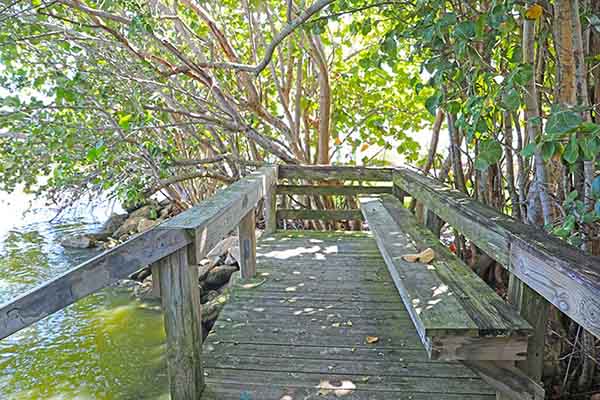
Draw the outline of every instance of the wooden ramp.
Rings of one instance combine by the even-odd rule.
[[[285,231],[261,239],[257,246],[258,278],[237,285],[204,345],[204,358],[206,386],[202,399],[238,400],[370,399],[457,400],[495,399],[495,392],[472,371],[458,362],[430,361],[396,289],[374,240],[369,233]],[[349,394],[339,397],[318,387],[323,380],[337,386],[342,381],[349,381],[357,387]]]

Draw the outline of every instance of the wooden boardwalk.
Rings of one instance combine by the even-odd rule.
[[[257,245],[258,278],[237,285],[204,345],[204,359],[206,385],[202,399],[264,400],[337,399],[336,394],[317,388],[323,380],[337,386],[340,381],[351,381],[357,388],[341,398],[378,400],[383,399],[441,399],[456,400],[495,399],[495,392],[471,370],[457,362],[438,362],[429,360],[372,236],[368,233],[297,231],[284,231],[262,238]]]

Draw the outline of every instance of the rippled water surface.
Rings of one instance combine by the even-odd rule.
[[[164,354],[164,333],[161,314],[155,305],[142,303],[132,298],[128,290],[114,287],[98,292],[12,336],[0,341],[0,399],[72,399],[169,399]],[[0,303],[5,302],[45,281],[62,273],[95,254],[92,250],[63,249],[59,242],[64,235],[98,228],[98,223],[110,210],[88,210],[63,217],[59,222],[48,222],[53,215],[51,210],[39,208],[23,217],[23,201],[0,193]]]

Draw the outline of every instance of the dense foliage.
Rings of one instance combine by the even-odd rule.
[[[19,1],[2,10],[0,85],[7,90],[2,98],[0,175],[3,189],[10,190],[22,182],[28,190],[52,195],[55,201],[71,200],[84,192],[113,189],[125,200],[134,201],[160,190],[176,200],[188,205],[211,193],[218,182],[229,182],[261,162],[329,163],[332,157],[341,163],[378,162],[383,153],[366,151],[371,145],[398,152],[414,161],[419,145],[407,134],[424,128],[432,119],[423,108],[424,94],[416,94],[408,83],[420,74],[414,63],[395,62],[385,69],[374,63],[381,51],[378,45],[381,36],[394,25],[392,20],[382,21],[360,29],[348,18],[313,20],[295,31],[275,48],[272,60],[258,76],[249,68],[265,56],[265,48],[290,20],[303,13],[303,7],[295,6],[288,10],[284,2],[192,2],[80,1],[32,2]]]

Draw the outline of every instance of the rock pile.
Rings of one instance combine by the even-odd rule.
[[[223,240],[208,253],[206,258],[197,266],[198,272],[198,284],[202,306],[202,320],[204,337],[211,330],[221,310],[229,298],[229,289],[236,280],[238,275],[240,250],[238,236],[229,236]],[[137,297],[144,300],[158,299],[160,295],[153,281],[150,268],[146,267],[131,278],[138,284],[134,287],[133,293]]]
[[[67,237],[61,241],[62,246],[73,248],[84,248],[101,247],[108,248],[112,247],[118,243],[126,240],[133,235],[143,232],[155,226],[177,213],[177,208],[171,203],[153,201],[125,214],[112,214],[104,224],[99,232],[75,235]]]
[[[240,251],[238,236],[229,236],[218,243],[196,267],[198,268],[200,299],[203,306],[202,311],[203,333],[206,336],[212,327],[229,296],[229,289],[237,278],[239,269]],[[66,237],[61,243],[64,247],[87,248],[101,246],[105,248],[109,248],[129,238],[133,235],[143,232],[159,224],[177,213],[176,209],[172,204],[153,202],[131,211],[127,214],[114,214],[110,216],[99,232]],[[133,295],[142,300],[157,300],[160,295],[158,287],[153,281],[149,265],[133,275],[130,280],[121,281],[119,286],[134,290]],[[258,231],[257,237],[261,235]]]

